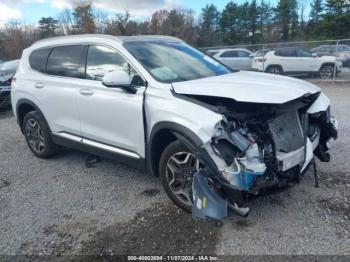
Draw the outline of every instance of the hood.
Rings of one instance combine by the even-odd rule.
[[[9,80],[14,74],[14,72],[10,71],[6,71],[0,70],[0,82],[5,82]]]
[[[281,104],[301,97],[308,94],[313,94],[319,92],[320,88],[308,82],[289,77],[246,71],[240,71],[234,73],[183,82],[177,82],[172,84],[175,92],[179,94],[188,95],[194,95],[220,97],[230,98],[240,102],[262,103],[275,104]]]

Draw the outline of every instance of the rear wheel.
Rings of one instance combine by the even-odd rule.
[[[160,159],[159,168],[160,178],[164,189],[166,193],[173,202],[179,207],[187,212],[191,212],[192,206],[192,186],[193,176],[199,169],[201,165],[199,159],[185,146],[179,141],[174,141],[167,146],[163,152]]]
[[[271,66],[265,71],[272,74],[280,75],[283,74],[282,68],[279,66]]]
[[[330,65],[323,65],[320,70],[319,75],[321,79],[328,79],[332,78],[332,77],[334,73],[334,66]]]
[[[49,128],[44,119],[37,111],[31,111],[25,115],[23,122],[23,127],[22,125],[24,135],[27,143],[30,149],[35,156],[42,158],[47,158],[51,156],[56,153],[57,149],[56,145],[52,141],[50,135]]]

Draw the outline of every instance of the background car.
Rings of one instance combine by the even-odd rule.
[[[11,101],[10,97],[11,83],[12,78],[14,75],[17,69],[19,62],[19,60],[14,60],[12,61],[5,62],[1,64],[0,65],[0,108],[3,108],[9,105],[10,105]]]
[[[317,54],[317,55],[322,56],[326,55],[329,56],[333,56],[338,57],[341,62],[342,60],[343,67],[349,67],[350,69],[350,47],[347,45],[324,45],[311,49],[310,51]]]
[[[213,57],[221,62],[230,68],[234,70],[251,70],[252,66],[252,63],[254,55],[252,52],[246,49],[221,49],[219,50],[209,50],[208,53]]]
[[[306,50],[298,48],[281,48],[273,51],[269,51],[265,56],[261,57],[255,57],[252,64],[253,69],[270,73],[276,74],[299,75],[319,75],[323,79],[332,78],[334,73],[334,66],[336,66],[336,73],[340,72],[342,67],[342,63],[336,58],[332,56],[324,56],[320,57]]]

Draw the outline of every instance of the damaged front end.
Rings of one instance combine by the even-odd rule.
[[[191,95],[186,98],[206,106],[223,115],[223,120],[215,125],[215,133],[210,140],[203,144],[202,148],[210,157],[211,161],[215,163],[216,170],[205,168],[200,170],[195,174],[192,187],[194,204],[192,211],[193,218],[208,218],[220,220],[226,217],[231,210],[243,216],[248,215],[249,210],[246,205],[250,195],[257,195],[263,190],[273,187],[284,187],[294,182],[298,182],[313,161],[315,155],[322,161],[330,161],[329,149],[329,142],[337,138],[337,122],[330,114],[329,101],[326,101],[322,93],[307,95],[283,104],[266,104],[239,102],[230,99]],[[207,160],[202,159],[205,165]]]

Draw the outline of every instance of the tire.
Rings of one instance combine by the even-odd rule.
[[[159,164],[159,172],[162,185],[165,191],[168,196],[176,205],[182,209],[187,212],[191,212],[192,208],[192,182],[194,173],[198,170],[200,163],[198,159],[191,151],[178,140],[169,144],[164,150],[161,156]],[[175,167],[179,171],[176,175],[172,171]],[[183,161],[183,163],[179,162]],[[178,194],[174,193],[177,192]]]
[[[269,73],[278,75],[282,75],[283,73],[283,71],[281,67],[279,66],[271,66],[267,68],[266,72]]]
[[[2,97],[0,93],[0,109],[3,109],[8,107],[9,105],[10,107],[11,101],[10,96],[4,96]]]
[[[319,77],[322,79],[331,79],[333,77],[334,71],[334,66],[332,65],[323,65],[320,70],[319,73]]]
[[[34,155],[40,158],[48,158],[53,155],[57,152],[57,147],[52,141],[50,134],[49,128],[45,120],[41,114],[36,111],[32,111],[27,113],[24,117],[22,125],[22,129],[28,146]]]

